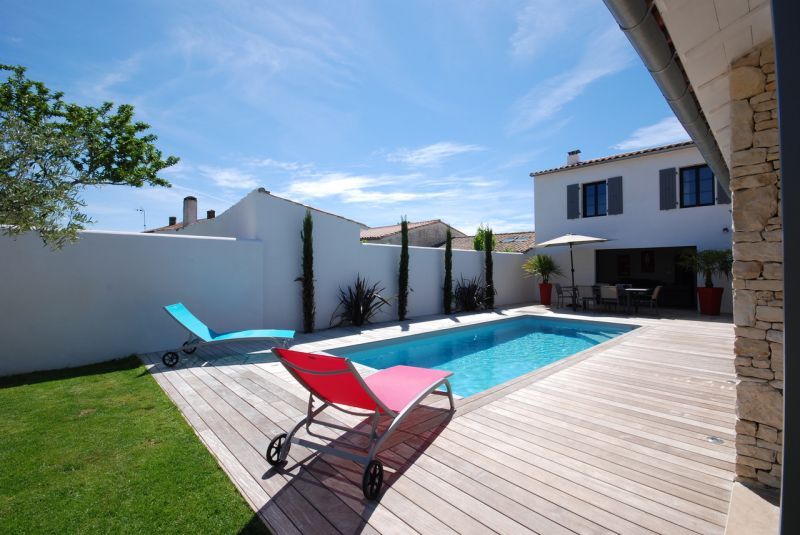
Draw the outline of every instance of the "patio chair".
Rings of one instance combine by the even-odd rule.
[[[286,460],[292,443],[324,453],[332,454],[365,465],[362,480],[362,490],[367,500],[374,500],[380,492],[383,482],[383,465],[376,457],[378,450],[419,403],[430,394],[448,395],[451,411],[455,410],[452,391],[448,379],[453,372],[399,365],[375,373],[363,379],[349,359],[336,356],[313,354],[275,348],[273,352],[294,378],[309,391],[307,414],[289,433],[281,433],[271,440],[266,452],[266,461],[274,467]],[[368,437],[369,445],[361,455],[335,447],[330,444],[320,444],[294,436],[304,425],[309,433],[311,422],[327,427]],[[325,421],[314,419],[329,406],[346,413],[357,416],[367,416],[371,418],[371,429],[368,433]],[[381,415],[392,419],[387,429],[381,435],[376,432]],[[316,410],[313,403],[316,397],[322,403]],[[441,386],[446,386],[446,392],[436,390]],[[355,412],[352,408],[368,412]],[[344,446],[354,450],[356,446]]]
[[[649,297],[644,299],[640,300],[640,304],[647,303],[650,309],[650,310],[654,310],[656,315],[659,315],[658,300],[662,287],[662,285],[657,285],[653,290]]]
[[[236,331],[224,333],[216,333],[195,316],[180,302],[163,307],[165,311],[184,328],[189,332],[189,337],[179,350],[165,352],[162,356],[162,362],[169,367],[174,367],[180,359],[178,351],[188,354],[194,353],[198,347],[207,345],[240,341],[258,341],[271,340],[277,345],[284,345],[294,337],[295,332],[291,330],[275,330],[265,329]]]
[[[560,283],[555,283],[554,285],[556,290],[557,300],[557,307],[565,307],[565,300],[568,298],[570,307],[573,303],[573,295],[574,289],[571,287],[566,288],[562,287]]]
[[[615,312],[620,301],[619,290],[618,286],[604,286],[606,285],[600,287],[600,302],[609,310],[613,305]]]
[[[577,287],[578,293],[578,297],[584,311],[588,309],[588,304],[592,303],[596,305],[600,302],[598,289],[594,286],[583,285]]]

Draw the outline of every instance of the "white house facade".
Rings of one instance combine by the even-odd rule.
[[[693,143],[687,142],[585,161],[578,161],[577,151],[570,154],[568,164],[562,167],[533,173],[536,235],[538,243],[569,233],[606,238],[607,242],[576,246],[574,250],[576,284],[623,283],[652,287],[662,284],[661,305],[685,308],[696,308],[696,286],[704,281],[680,266],[678,260],[684,251],[712,249],[730,249],[732,242],[730,198],[720,185]],[[563,281],[569,280],[569,248],[549,248],[537,251],[553,255],[563,272]],[[723,277],[714,284],[724,287],[723,312],[731,312],[731,283]]]

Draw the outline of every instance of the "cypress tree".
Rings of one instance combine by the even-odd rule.
[[[485,256],[485,278],[486,288],[485,305],[487,309],[493,309],[495,292],[493,281],[493,271],[492,244],[494,243],[493,232],[491,229],[487,229],[484,234]]]
[[[314,331],[315,311],[314,284],[313,263],[313,222],[311,213],[307,209],[303,222],[303,228],[301,232],[301,238],[303,246],[302,257],[302,276],[298,279],[301,283],[302,287],[303,324],[305,333],[310,333]]]
[[[443,293],[444,313],[448,315],[452,313],[452,242],[451,231],[448,227],[446,237],[446,244],[444,256],[445,273]]]
[[[399,320],[402,321],[406,319],[407,312],[408,292],[409,263],[408,240],[408,224],[407,220],[404,216],[401,221],[401,247],[399,273],[399,280],[398,311]]]

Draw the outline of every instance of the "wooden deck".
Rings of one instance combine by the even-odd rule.
[[[354,463],[293,446],[284,470],[271,469],[263,455],[270,438],[304,416],[308,395],[270,355],[242,345],[204,348],[174,369],[165,369],[156,354],[143,356],[153,374],[253,508],[275,533],[570,533],[723,533],[734,472],[734,412],[733,327],[728,323],[683,319],[635,320],[620,318],[621,322],[640,324],[639,329],[486,393],[459,401],[454,416],[438,400],[417,410],[379,455],[387,471],[383,494],[375,504],[364,501],[360,487],[362,468]],[[297,340],[299,349],[317,350],[523,313],[544,314],[544,308],[530,307],[452,319],[448,318],[375,328],[360,334],[352,330],[328,331]],[[359,418],[330,413],[348,426],[364,425]],[[708,441],[709,435],[724,440],[719,446]],[[358,441],[352,434],[336,440]]]

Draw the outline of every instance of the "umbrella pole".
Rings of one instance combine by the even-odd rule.
[[[576,297],[576,293],[574,271],[573,249],[573,245],[574,244],[570,243],[570,256],[571,268],[572,298],[572,303],[573,311],[577,310]]]

